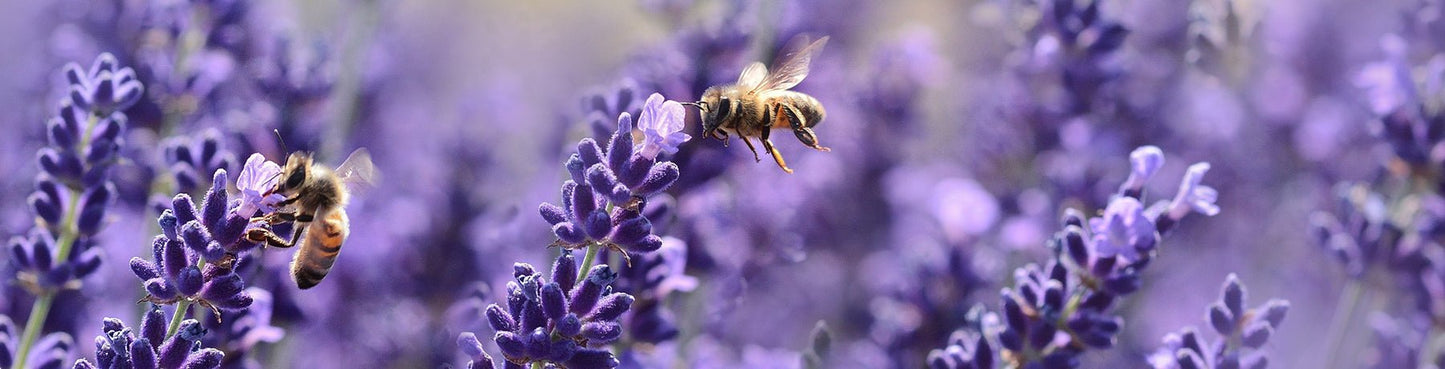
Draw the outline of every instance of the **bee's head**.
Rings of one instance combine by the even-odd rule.
[[[702,134],[706,137],[717,137],[717,130],[723,120],[727,118],[733,106],[729,98],[723,95],[720,87],[710,87],[704,93],[700,100],[689,104],[699,107],[700,116],[702,125]]]
[[[275,193],[291,193],[306,183],[312,163],[312,155],[307,152],[300,151],[290,154],[280,174],[280,178],[272,192]]]

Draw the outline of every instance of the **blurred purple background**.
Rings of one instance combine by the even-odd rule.
[[[699,285],[662,296],[661,309],[680,334],[660,342],[626,338],[614,347],[626,366],[794,368],[817,320],[826,321],[834,334],[830,368],[924,367],[929,350],[943,347],[974,303],[998,310],[998,289],[1011,285],[1014,268],[1044,261],[1063,208],[1097,215],[1129,173],[1128,155],[1136,146],[1157,145],[1168,155],[1146,203],[1170,197],[1189,163],[1213,164],[1205,183],[1219,191],[1220,215],[1191,217],[1166,238],[1139,291],[1115,308],[1126,323],[1113,349],[1086,352],[1082,367],[1144,367],[1164,335],[1186,326],[1209,326],[1204,314],[1230,272],[1248,286],[1250,307],[1273,297],[1291,301],[1289,317],[1266,346],[1275,368],[1324,368],[1327,337],[1340,336],[1342,367],[1387,367],[1369,318],[1376,311],[1403,319],[1443,319],[1411,315],[1417,279],[1353,277],[1313,235],[1312,213],[1338,213],[1337,182],[1383,183],[1402,174],[1398,140],[1379,121],[1404,106],[1425,106],[1413,142],[1432,148],[1440,140],[1445,13],[1439,1],[1101,1],[1095,28],[1055,23],[1055,1],[854,1],[642,0],[637,2],[555,1],[11,1],[0,6],[0,124],[0,173],[0,235],[22,235],[35,224],[24,202],[38,170],[34,152],[45,144],[44,123],[64,93],[64,63],[87,65],[101,52],[112,52],[146,84],[146,97],[131,109],[123,160],[111,174],[121,194],[99,236],[106,258],[79,291],[62,293],[45,327],[76,336],[76,357],[93,357],[102,316],[138,322],[143,291],[126,266],[132,256],[148,257],[157,214],[151,202],[176,194],[161,147],[168,137],[214,136],[239,159],[256,151],[277,162],[286,157],[271,130],[279,130],[289,149],[315,150],[321,163],[338,164],[352,148],[368,147],[384,180],[349,206],[352,234],[325,284],[298,291],[284,271],[292,250],[268,249],[262,270],[246,282],[275,296],[271,325],[285,329],[284,339],[257,344],[247,358],[265,367],[433,367],[466,362],[454,343],[459,332],[492,335],[478,313],[461,305],[476,283],[501,292],[515,261],[548,266],[557,254],[548,225],[535,214],[539,202],[557,202],[566,157],[583,136],[606,140],[619,112],[636,113],[648,93],[693,102],[707,86],[733,81],[747,62],[770,59],[792,34],[830,35],[831,39],[797,89],[819,98],[829,115],[816,129],[829,154],[808,149],[783,131],[774,140],[796,173],[787,175],[766,159],[751,163],[744,146],[701,139],[692,107],[686,124],[694,138],[672,157],[683,174],[664,197],[673,207],[654,232],[686,248],[686,272]],[[0,299],[0,311],[22,325],[33,297],[12,283]],[[1356,310],[1343,309],[1341,296],[1353,279],[1367,290]],[[1434,183],[1415,197],[1437,197],[1439,176],[1410,177]],[[1386,199],[1409,198],[1382,184]],[[1432,158],[1412,168],[1442,169]],[[1439,323],[1421,333],[1442,336]],[[1104,20],[1128,31],[1113,35]],[[484,303],[505,301],[496,291]]]

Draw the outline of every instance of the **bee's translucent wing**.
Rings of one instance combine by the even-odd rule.
[[[774,63],[772,72],[753,91],[782,90],[792,88],[801,82],[809,73],[812,56],[823,48],[830,37],[826,36],[814,41],[810,41],[810,37],[806,35],[799,35],[792,38]]]
[[[360,148],[352,152],[345,161],[336,168],[334,173],[346,186],[349,191],[354,194],[364,192],[373,187],[379,178],[379,173],[373,165],[368,149]]]
[[[740,87],[749,90],[754,90],[762,83],[767,76],[768,72],[767,68],[762,62],[753,62],[746,67],[741,74],[737,82]]]

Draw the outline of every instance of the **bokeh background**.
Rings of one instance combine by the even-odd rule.
[[[291,150],[311,150],[333,165],[358,146],[370,149],[384,181],[351,204],[352,235],[333,273],[316,289],[299,292],[284,273],[290,250],[268,250],[264,269],[247,282],[274,295],[272,325],[285,329],[284,339],[258,344],[249,357],[265,367],[433,367],[465,363],[454,343],[459,332],[491,333],[462,303],[480,285],[499,292],[517,261],[547,266],[557,253],[549,227],[535,212],[540,202],[556,202],[566,172],[561,164],[581,137],[606,138],[618,112],[634,113],[653,91],[678,102],[695,100],[707,86],[731,82],[749,61],[768,60],[795,33],[831,36],[799,90],[816,96],[829,111],[817,134],[830,153],[808,150],[785,133],[774,140],[797,173],[788,176],[767,160],[754,164],[743,146],[698,139],[696,115],[687,121],[695,138],[673,157],[683,176],[661,201],[673,207],[655,232],[686,250],[684,271],[698,286],[666,295],[660,308],[680,334],[663,342],[620,345],[634,365],[670,367],[794,367],[816,321],[826,321],[834,334],[833,368],[923,367],[929,350],[942,347],[974,303],[997,309],[999,288],[1010,286],[1014,268],[1048,259],[1047,242],[1066,207],[1096,214],[1129,173],[1128,153],[1143,144],[1162,147],[1168,161],[1148,188],[1155,200],[1172,196],[1187,165],[1204,160],[1213,165],[1204,183],[1219,190],[1220,215],[1191,217],[1166,240],[1142,287],[1118,308],[1127,325],[1113,349],[1086,353],[1084,367],[1144,367],[1164,335],[1186,326],[1207,326],[1204,313],[1230,272],[1248,285],[1251,307],[1270,297],[1291,300],[1289,318],[1267,346],[1275,368],[1323,368],[1329,337],[1340,336],[1342,367],[1383,367],[1371,313],[1409,317],[1415,283],[1386,278],[1355,279],[1315,237],[1311,214],[1338,212],[1337,183],[1380,181],[1399,160],[1380,118],[1398,109],[1439,103],[1445,9],[1439,1],[1101,0],[1095,21],[1058,18],[1056,1],[808,1],[804,0],[474,1],[8,0],[0,4],[0,173],[0,234],[21,235],[35,224],[26,206],[47,121],[63,92],[65,62],[87,64],[104,51],[137,70],[147,95],[131,110],[123,161],[112,175],[121,194],[101,235],[105,264],[81,289],[63,294],[45,327],[77,337],[76,357],[92,357],[102,316],[137,320],[142,289],[126,266],[133,256],[147,256],[155,229],[154,197],[175,195],[164,152],[165,143],[215,136],[238,159],[255,152],[284,161],[274,128]],[[11,283],[0,298],[0,312],[23,323],[33,297]],[[1403,133],[1426,147],[1440,139],[1437,121]],[[1351,282],[1366,286],[1361,302],[1340,298]]]

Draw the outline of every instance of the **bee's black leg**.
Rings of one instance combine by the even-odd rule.
[[[716,130],[712,132],[713,137],[723,142],[724,147],[729,147],[729,143],[730,139],[729,135],[726,131]]]
[[[252,228],[247,233],[245,237],[252,242],[264,242],[269,246],[281,248],[289,248],[294,246],[294,241],[288,243],[287,240],[281,238],[269,230],[264,228]]]
[[[793,170],[789,168],[778,150],[776,150],[769,138],[771,129],[764,129],[761,136],[761,141],[764,146],[766,151],[772,155],[776,163],[787,173],[793,173]]]
[[[754,156],[756,162],[761,162],[760,157],[756,151],[755,147],[748,138],[747,136],[740,136],[741,140],[746,144]]]
[[[805,126],[801,113],[794,107],[784,107],[781,109],[789,121],[790,125],[796,136],[801,142],[808,146],[817,150],[827,152],[832,150],[830,148],[819,145],[817,141],[817,137],[815,133],[812,129]]]

